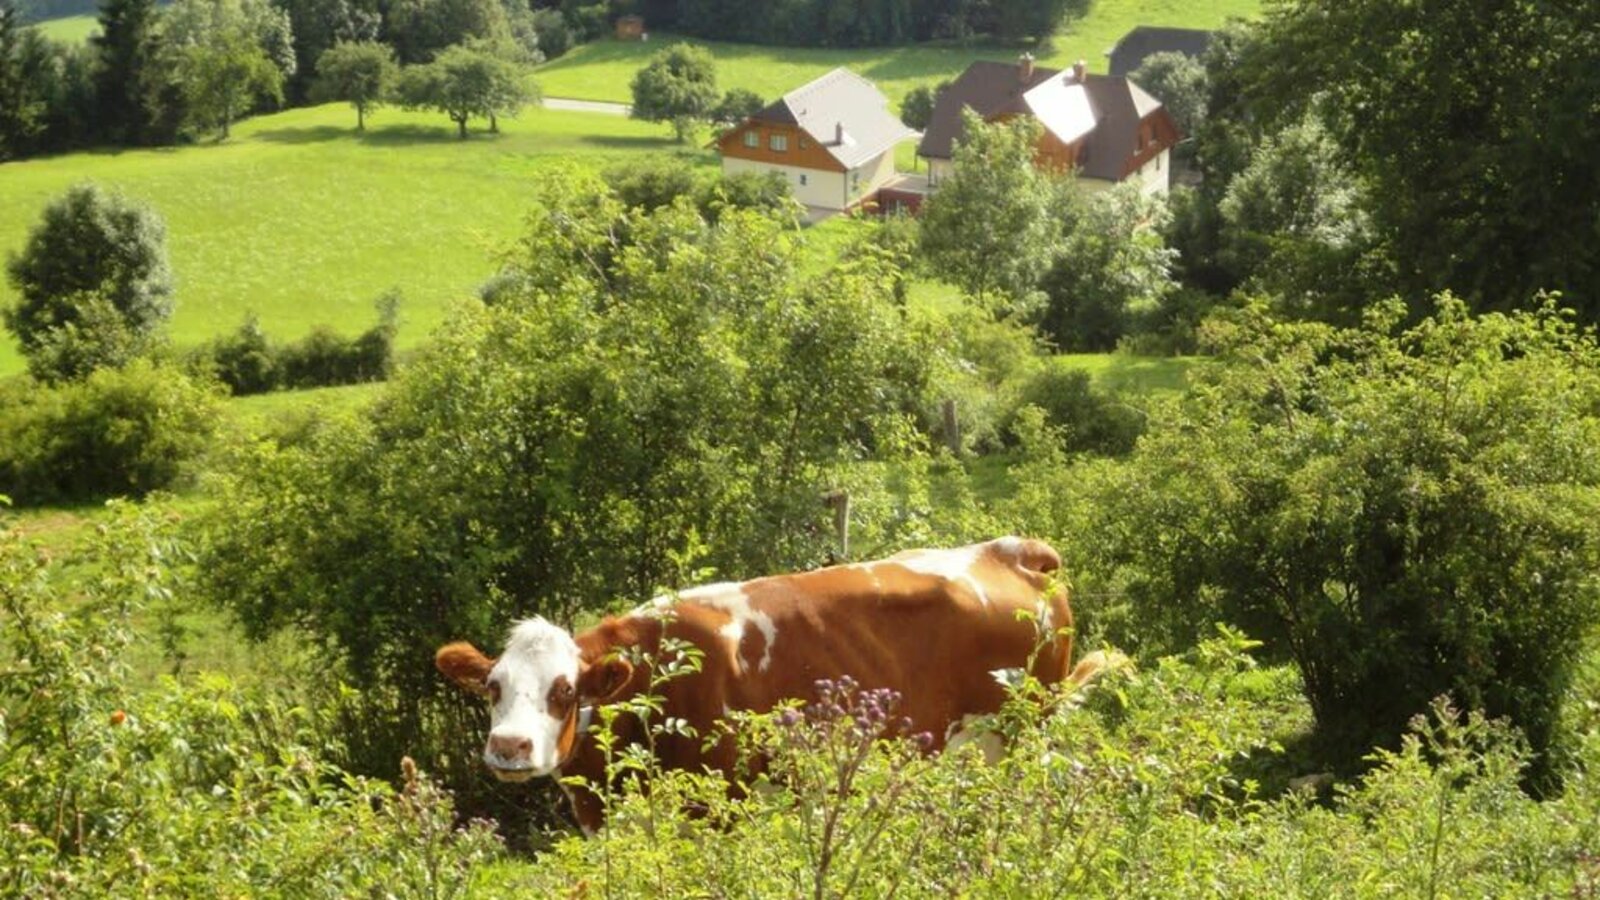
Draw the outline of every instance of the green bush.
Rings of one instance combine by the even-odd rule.
[[[503,894],[550,896],[579,881],[600,896],[938,896],[1017,897],[1049,892],[1072,896],[1202,897],[1421,896],[1565,896],[1594,881],[1582,866],[1599,832],[1600,786],[1581,779],[1559,801],[1535,802],[1517,788],[1527,750],[1507,728],[1438,704],[1417,719],[1398,751],[1376,755],[1372,773],[1319,800],[1316,787],[1286,788],[1292,769],[1278,773],[1272,795],[1247,774],[1262,757],[1283,760],[1279,744],[1306,725],[1291,669],[1254,669],[1243,638],[1226,632],[1178,658],[1166,658],[1142,671],[1115,670],[1086,694],[1044,691],[1035,683],[1011,676],[1014,700],[982,727],[1008,736],[1009,753],[986,766],[974,745],[923,758],[905,739],[879,739],[886,705],[893,736],[893,704],[846,684],[826,685],[833,703],[751,718],[740,725],[743,744],[763,762],[745,782],[749,799],[729,802],[719,779],[651,770],[648,792],[635,785],[609,800],[607,827],[594,839],[562,839],[526,869],[504,873],[491,889]]]
[[[1064,447],[1068,452],[1120,456],[1131,452],[1144,427],[1144,414],[1108,393],[1096,388],[1087,372],[1067,366],[1060,360],[1053,360],[1021,387],[1021,404],[1035,406],[1044,412],[1044,422],[1060,430]]]
[[[255,316],[251,314],[236,332],[218,339],[207,350],[215,376],[237,396],[268,392],[275,389],[280,381],[279,364],[269,339]]]
[[[145,692],[132,689],[125,660],[135,634],[131,626],[149,597],[169,598],[179,585],[169,565],[183,554],[171,539],[171,525],[122,507],[90,549],[88,568],[67,582],[59,564],[0,522],[0,844],[0,895],[50,898],[129,896],[456,896],[468,885],[474,865],[498,855],[497,841],[482,824],[457,828],[449,800],[405,759],[400,787],[346,776],[325,761],[338,732],[300,684],[292,693],[244,692],[217,675],[184,684],[169,679]]]
[[[173,368],[138,359],[123,369],[100,369],[82,381],[47,388],[21,379],[0,385],[0,491],[20,503],[68,502],[115,495],[139,496],[172,484],[185,466],[205,449],[217,419],[218,405],[214,392]]]
[[[284,389],[298,389],[353,384],[386,380],[393,371],[393,348],[400,294],[393,290],[378,300],[379,323],[353,339],[344,338],[326,326],[317,327],[301,341],[281,346],[274,346],[253,315],[237,331],[210,343],[198,352],[195,365],[227,386],[238,396]]]
[[[23,250],[7,259],[7,276],[20,297],[17,305],[0,310],[0,318],[17,339],[35,376],[48,382],[80,377],[100,365],[119,365],[150,347],[172,312],[172,278],[166,251],[165,221],[152,210],[88,183],[73,187],[46,208],[41,223],[33,229]]]
[[[1208,326],[1222,362],[1194,372],[1197,382],[1181,403],[1156,406],[1149,429],[1126,465],[1098,467],[1053,480],[1060,491],[1080,498],[1056,507],[1064,544],[1092,548],[1084,562],[1095,582],[1122,590],[1146,648],[1182,648],[1217,621],[1229,621],[1265,639],[1269,653],[1297,664],[1325,746],[1350,764],[1374,744],[1395,747],[1410,718],[1443,693],[1465,708],[1508,718],[1525,733],[1536,754],[1535,783],[1560,769],[1560,706],[1588,633],[1600,622],[1600,445],[1600,356],[1594,339],[1554,310],[1470,318],[1458,301],[1445,297],[1434,316],[1407,330],[1397,329],[1398,304],[1380,305],[1361,329],[1280,323],[1256,307]]]

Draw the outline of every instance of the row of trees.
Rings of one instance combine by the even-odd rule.
[[[445,114],[457,125],[459,138],[466,139],[468,122],[475,117],[489,120],[489,132],[498,132],[498,117],[515,115],[526,105],[539,99],[538,89],[530,79],[514,46],[480,40],[445,48],[430,63],[399,68],[392,48],[377,42],[339,43],[325,53],[318,63],[319,76],[312,95],[322,101],[348,101],[357,112],[357,131],[364,131],[367,116],[386,103],[396,102],[411,109],[432,109]]]
[[[101,31],[88,46],[68,46],[50,41],[32,29],[23,28],[10,0],[0,0],[0,160],[99,142],[133,145],[169,144],[185,134],[219,131],[225,135],[232,121],[260,106],[281,103],[286,81],[298,73],[289,15],[266,0],[181,0],[162,10],[151,0],[108,0],[102,8]]]
[[[183,0],[161,7],[153,0],[104,0],[99,33],[87,47],[55,43],[24,24],[12,0],[0,0],[0,160],[102,143],[143,146],[165,144],[212,132],[226,137],[233,122],[250,112],[334,95],[358,103],[358,116],[364,120],[370,99],[389,95],[371,80],[387,77],[382,58],[408,66],[426,66],[397,97],[410,105],[445,110],[463,129],[468,116],[495,118],[527,101],[527,88],[508,70],[541,62],[547,46],[563,51],[573,40],[565,14],[555,9],[535,10],[521,0],[405,0],[383,8],[358,0]]]
[[[1088,0],[853,0],[786,0],[782,2],[754,4],[735,0],[670,0],[643,4],[652,25],[708,38],[802,46],[866,46],[902,44],[920,40],[989,37],[1010,41],[1047,39],[1068,19],[1087,12]]]

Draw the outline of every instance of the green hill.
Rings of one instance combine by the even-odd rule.
[[[354,112],[341,104],[257,117],[238,126],[230,142],[169,149],[82,153],[5,164],[0,170],[0,255],[20,249],[45,204],[72,184],[90,179],[153,205],[166,219],[179,303],[170,330],[178,345],[194,344],[237,326],[251,310],[275,337],[293,338],[324,322],[351,334],[372,324],[374,298],[392,286],[403,289],[401,346],[413,345],[441,320],[449,300],[469,294],[492,271],[491,252],[515,234],[529,202],[522,189],[530,172],[566,158],[599,164],[644,153],[676,153],[691,165],[712,165],[709,152],[679,149],[667,128],[605,115],[535,110],[501,123],[501,136],[476,133],[463,143],[446,117],[383,109],[363,137],[354,133]],[[0,346],[0,375],[21,371],[22,362],[8,334]],[[11,287],[0,282],[0,304],[15,301]]]

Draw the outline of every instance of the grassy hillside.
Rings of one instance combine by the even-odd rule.
[[[876,83],[895,102],[915,85],[954,76],[975,59],[1014,59],[1019,51],[1014,47],[980,46],[925,46],[830,50],[758,46],[694,40],[712,51],[718,61],[720,85],[750,88],[770,100],[838,66],[846,66]],[[1106,69],[1105,52],[1134,25],[1145,24],[1214,29],[1230,16],[1249,17],[1259,12],[1260,0],[1095,0],[1088,16],[1058,36],[1040,57],[1047,65],[1064,66],[1082,58],[1097,72]],[[628,102],[631,77],[651,54],[680,37],[655,33],[647,43],[627,43],[605,40],[582,46],[539,69],[541,86],[549,96]]]
[[[413,345],[441,320],[449,300],[470,293],[492,270],[491,252],[516,232],[529,203],[523,188],[530,173],[565,158],[599,165],[640,153],[679,153],[688,165],[711,165],[711,154],[674,145],[666,128],[603,115],[536,110],[502,123],[502,135],[476,134],[462,143],[444,116],[381,110],[366,136],[353,133],[354,113],[340,104],[259,117],[238,126],[231,141],[176,149],[82,153],[6,164],[0,174],[0,254],[18,251],[45,204],[75,182],[93,180],[153,205],[167,220],[178,303],[171,334],[178,345],[190,345],[236,327],[250,310],[259,314],[268,333],[289,339],[325,322],[352,334],[374,321],[373,299],[392,286],[404,291],[400,345]],[[0,376],[22,369],[16,348],[7,335],[0,347]],[[0,305],[15,301],[10,285],[0,284]]]
[[[35,27],[48,37],[61,42],[74,44],[85,42],[94,34],[99,33],[99,23],[97,17],[92,15],[82,15],[48,20],[36,23]]]

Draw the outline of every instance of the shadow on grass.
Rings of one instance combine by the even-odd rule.
[[[687,155],[692,147],[680,144],[670,137],[610,135],[582,135],[577,138],[579,143],[609,148],[634,150],[645,149],[673,150],[678,149],[687,151],[678,155]]]
[[[261,130],[252,136],[262,141],[290,145],[300,145],[353,140],[371,146],[404,146],[424,144],[444,144],[460,142],[454,125],[428,126],[405,124],[370,129],[357,133],[354,128],[325,125]],[[469,139],[496,138],[497,135],[469,133]]]
[[[1098,374],[1098,378],[1103,386],[1115,391],[1149,392],[1154,391],[1183,391],[1187,386],[1187,374],[1194,361],[1190,358],[1137,356],[1125,353],[1113,353],[1104,367]]]

